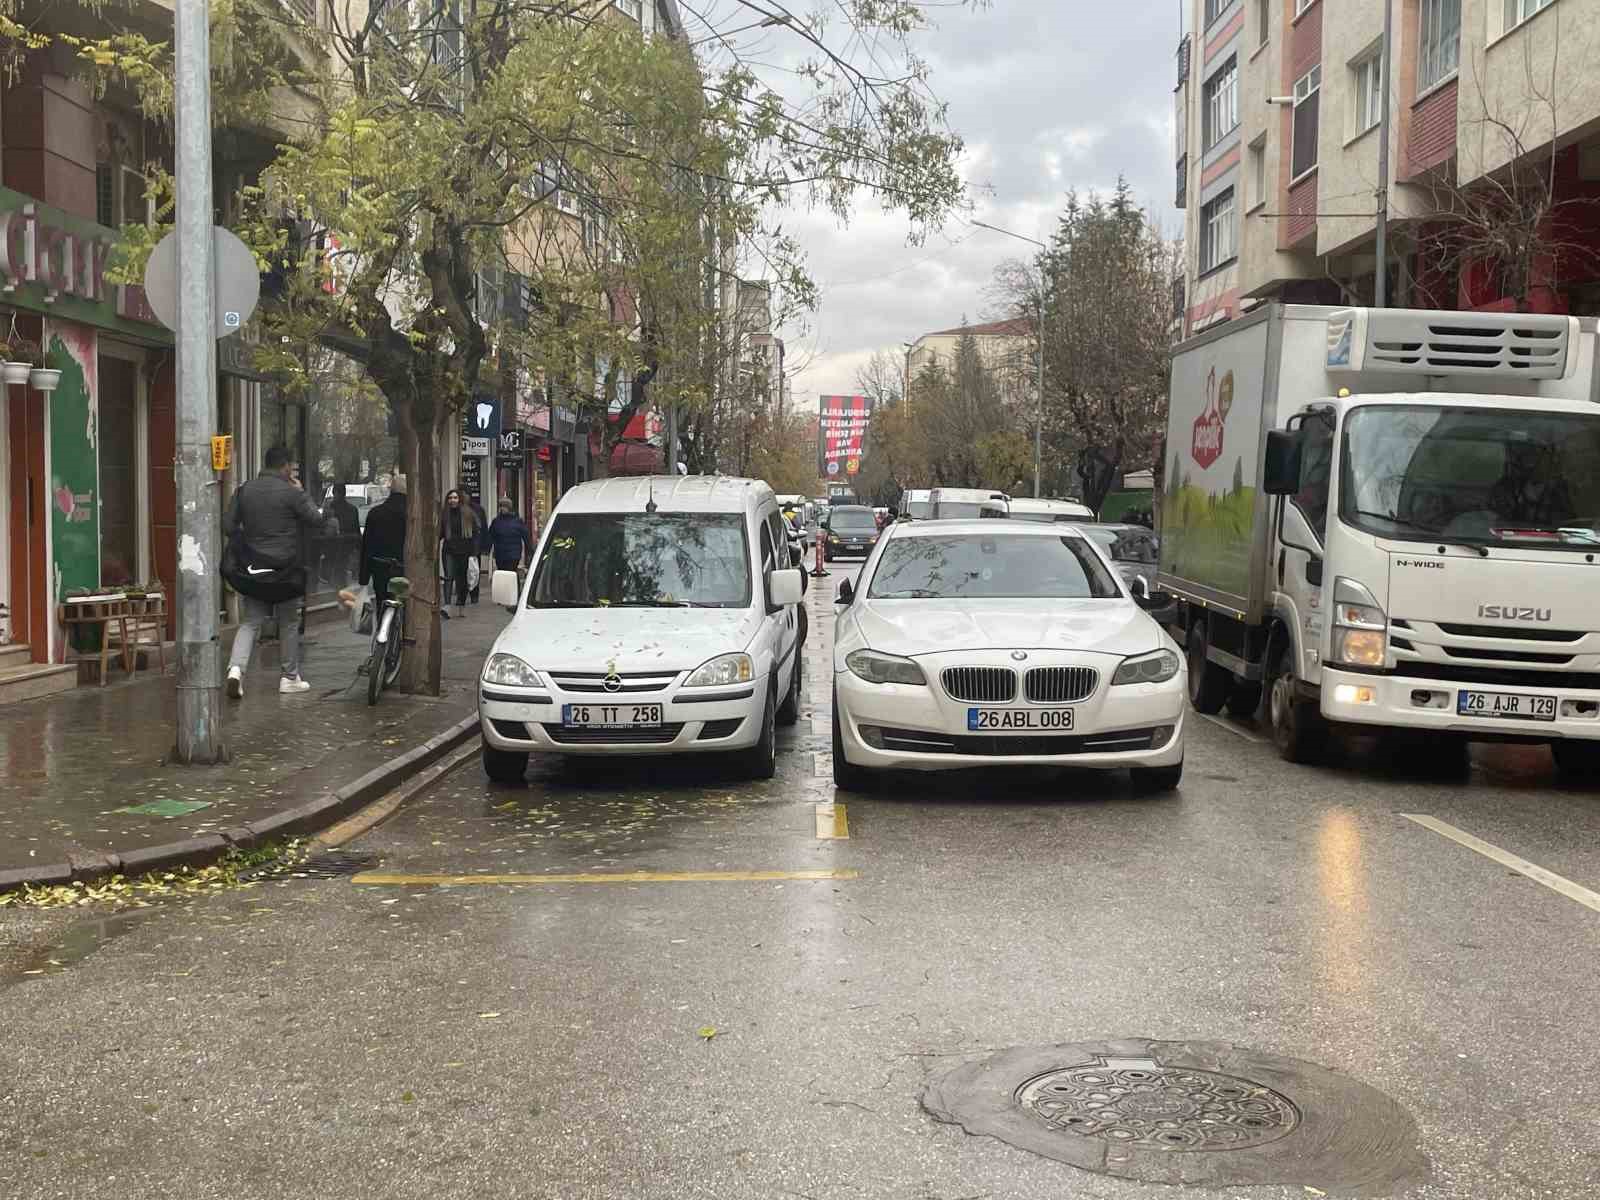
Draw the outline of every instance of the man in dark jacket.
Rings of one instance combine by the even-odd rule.
[[[511,500],[503,496],[498,502],[498,515],[489,526],[488,532],[496,570],[515,570],[520,567],[525,552],[531,562],[533,546],[531,534],[525,522],[514,513]]]
[[[307,692],[311,685],[300,676],[299,604],[305,590],[301,551],[303,531],[320,529],[325,517],[291,476],[291,463],[287,449],[277,445],[266,452],[262,474],[237,489],[223,525],[230,541],[237,535],[242,547],[233,569],[243,606],[243,618],[232,648],[226,682],[227,695],[237,700],[243,696],[243,678],[263,622],[276,620],[281,650],[280,694]],[[276,589],[258,598],[247,591],[253,580],[272,581]]]
[[[386,596],[390,577],[403,573],[407,527],[407,483],[405,475],[397,474],[391,478],[389,497],[369,511],[362,539],[359,583],[372,583],[375,603],[381,605]]]

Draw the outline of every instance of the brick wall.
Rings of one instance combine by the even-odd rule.
[[[1453,79],[1413,104],[1406,146],[1402,146],[1401,157],[1408,178],[1449,161],[1456,149],[1458,99],[1458,82]]]
[[[1290,65],[1289,77],[1292,82],[1322,60],[1322,17],[1323,3],[1317,2],[1307,9],[1291,27],[1287,57]]]
[[[1285,226],[1285,238],[1287,245],[1293,246],[1316,231],[1317,194],[1317,173],[1313,171],[1288,189]]]

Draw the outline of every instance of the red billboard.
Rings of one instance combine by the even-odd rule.
[[[819,397],[818,477],[829,480],[841,480],[856,476],[860,470],[864,438],[872,410],[872,400],[862,395],[844,396],[837,395]]]

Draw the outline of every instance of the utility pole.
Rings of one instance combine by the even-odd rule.
[[[1043,242],[988,223],[974,220],[970,224],[1032,244],[1041,250],[1039,286],[1036,296],[1035,354],[1036,358],[1036,410],[1034,448],[1033,496],[1037,499],[1041,494],[1043,400],[1044,369],[1043,364],[1043,253],[1049,249]]]
[[[206,0],[177,0],[175,11],[176,214],[178,327],[176,336],[177,448],[175,465],[178,534],[177,723],[174,757],[180,763],[211,765],[228,759],[220,722],[221,653],[218,639],[216,582],[220,575],[220,480],[211,467],[210,444],[217,413],[214,314],[213,211],[212,203],[208,7]]]
[[[1378,186],[1376,192],[1375,250],[1376,254],[1374,306],[1380,309],[1387,306],[1387,244],[1388,198],[1391,106],[1392,26],[1393,0],[1383,0],[1384,12],[1382,51],[1380,56],[1381,88],[1378,163]]]

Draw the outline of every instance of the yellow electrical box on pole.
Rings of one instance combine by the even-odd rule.
[[[213,469],[220,472],[229,469],[232,463],[233,435],[221,435],[211,437],[211,449]]]

